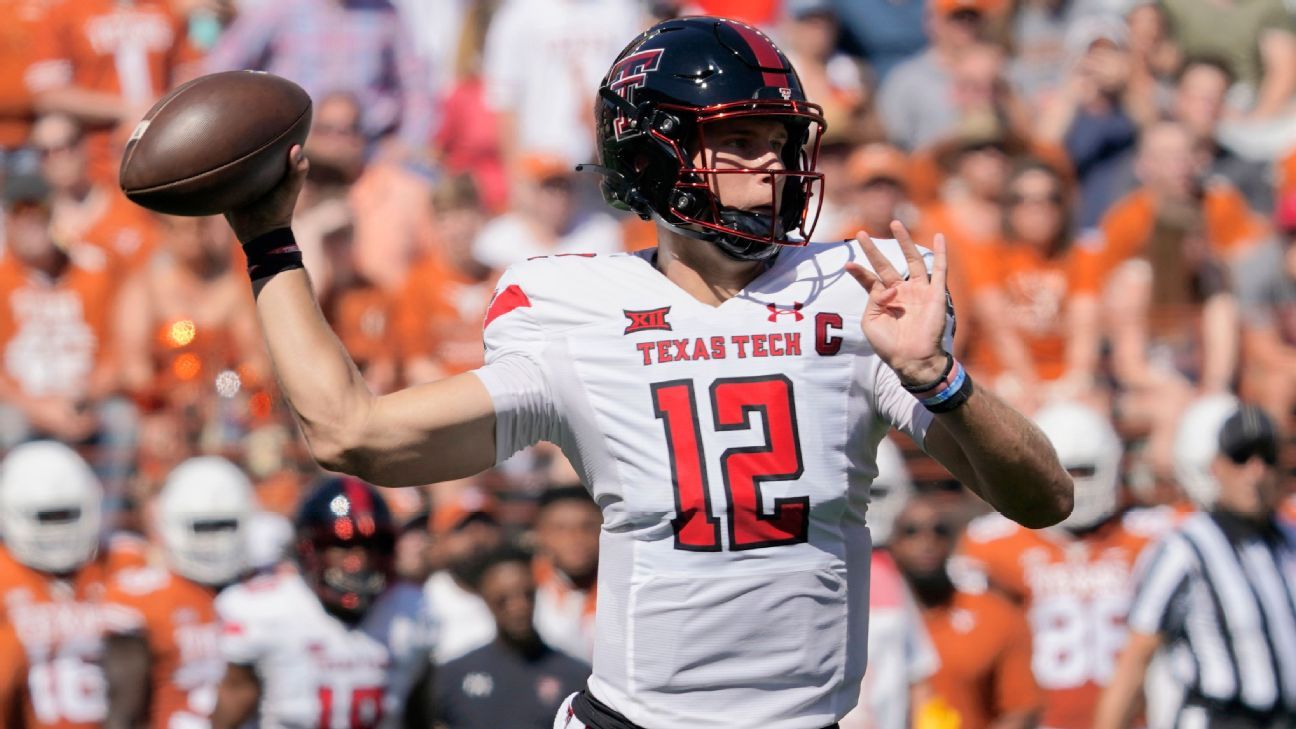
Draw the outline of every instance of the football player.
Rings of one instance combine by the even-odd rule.
[[[388,486],[436,483],[480,472],[539,440],[558,443],[603,510],[593,671],[589,686],[560,709],[568,726],[733,727],[816,729],[832,724],[855,704],[865,664],[868,540],[864,518],[876,444],[891,425],[903,430],[992,505],[1032,528],[1054,524],[1069,514],[1072,484],[1037,427],[970,380],[951,354],[943,238],[925,254],[897,224],[898,240],[809,243],[821,176],[814,167],[823,120],[782,51],[756,28],[721,18],[689,17],[657,23],[625,47],[597,91],[596,131],[606,200],[656,222],[659,246],[631,254],[547,257],[516,264],[503,275],[485,319],[486,365],[474,371],[381,396],[371,394],[320,315],[290,229],[293,202],[309,164],[297,149],[290,151],[291,175],[262,199],[227,215],[247,254],[264,332],[285,394],[319,463]]]
[[[1143,548],[1173,524],[1173,515],[1168,508],[1119,510],[1119,475],[1123,447],[1109,419],[1084,405],[1058,402],[1037,412],[1036,421],[1048,436],[1075,482],[1075,507],[1070,516],[1054,528],[1032,531],[992,513],[968,524],[957,557],[950,567],[967,589],[983,588],[987,583],[1005,592],[1026,610],[1033,634],[1032,670],[1045,696],[1045,709],[1039,726],[1057,729],[1077,729],[1091,725],[1097,699],[1109,679],[1126,636],[1125,617],[1132,592],[1131,575],[1133,564]]]
[[[212,729],[234,729],[256,714],[262,728],[365,729],[430,726],[430,652],[434,637],[421,589],[408,583],[392,583],[395,531],[392,516],[374,487],[357,479],[333,477],[322,482],[305,500],[297,514],[295,554],[300,573],[274,572],[228,588],[216,598],[216,609],[222,625],[220,648],[226,663],[211,721]]]
[[[214,602],[218,590],[237,579],[246,566],[246,529],[255,505],[251,483],[238,467],[220,457],[191,458],[170,472],[156,504],[156,524],[168,568],[143,568],[121,572],[111,583],[107,598],[110,608],[104,662],[108,685],[108,729],[133,729],[142,725],[160,729],[206,729],[224,667],[217,645],[219,627]]]
[[[11,624],[25,650],[27,666],[24,726],[51,729],[88,729],[102,725],[106,714],[105,678],[100,664],[106,618],[104,599],[107,582],[119,569],[140,566],[139,553],[101,547],[102,487],[87,463],[70,447],[51,441],[35,441],[15,447],[0,465],[0,528],[5,544],[0,550],[0,624]]]

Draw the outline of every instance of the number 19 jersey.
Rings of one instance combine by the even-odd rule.
[[[604,257],[556,256],[518,264],[503,275],[485,321],[486,366],[476,372],[494,399],[498,460],[542,439],[560,445],[603,510],[592,694],[640,726],[811,728],[833,723],[855,705],[865,665],[870,542],[864,518],[877,441],[894,425],[922,444],[931,416],[904,388],[863,337],[859,324],[868,295],[842,268],[849,261],[868,263],[854,241],[784,249],[771,266],[734,297],[715,308],[701,303],[666,279],[653,265],[653,251]],[[907,270],[897,242],[879,243],[897,270]]]

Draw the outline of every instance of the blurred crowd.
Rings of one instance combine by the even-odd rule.
[[[27,441],[49,438],[74,447],[104,484],[105,531],[157,540],[147,515],[169,471],[196,455],[221,455],[248,475],[261,511],[290,519],[320,474],[276,390],[239,249],[223,219],[159,217],[126,201],[116,185],[117,159],[139,120],[162,93],[202,73],[249,68],[270,71],[302,84],[316,104],[306,149],[311,166],[294,227],[323,310],[374,392],[388,392],[480,366],[481,322],[497,278],[508,265],[536,255],[625,252],[655,244],[653,224],[605,207],[594,178],[573,168],[594,160],[592,107],[599,81],[626,41],[659,19],[692,12],[740,18],[764,30],[786,50],[827,120],[818,166],[826,175],[814,240],[890,235],[890,221],[901,219],[924,245],[942,233],[949,244],[957,352],[977,382],[1033,416],[1061,402],[1083,404],[1113,436],[1115,500],[1103,518],[1132,507],[1190,511],[1210,447],[1185,435],[1186,414],[1221,401],[1255,403],[1277,424],[1279,463],[1292,464],[1296,397],[1296,2],[1279,0],[131,0],[5,0],[0,3],[0,157],[4,161],[0,261],[0,453]],[[421,584],[447,626],[435,651],[442,662],[490,639],[496,626],[475,592],[474,560],[508,540],[536,553],[537,625],[546,641],[582,660],[590,657],[598,514],[558,449],[538,447],[465,482],[382,492],[399,526],[397,572]],[[916,495],[903,517],[880,508],[869,514],[875,533],[936,538],[951,549],[970,520],[972,545],[1003,538],[1003,525],[975,520],[982,508],[913,444],[896,439],[895,473]],[[999,702],[983,700],[983,726],[997,713],[1039,718],[1034,685],[1067,689],[1027,654]],[[1021,634],[1031,597],[1019,594],[1004,604],[990,640]],[[902,627],[896,650],[914,655],[913,685],[933,689]],[[874,599],[898,598],[886,587],[887,568],[874,566]],[[932,558],[895,555],[912,579]],[[1049,717],[1051,726],[1085,726],[1090,716]],[[288,542],[282,530],[268,530],[271,554]],[[960,641],[958,629],[931,641]]]

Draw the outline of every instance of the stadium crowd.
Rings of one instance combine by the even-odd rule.
[[[1077,514],[1062,527],[1034,533],[991,514],[914,444],[898,436],[886,443],[869,519],[874,536],[870,661],[860,706],[841,727],[1090,727],[1118,662],[1145,547],[1219,498],[1221,429],[1247,441],[1284,502],[1273,507],[1296,526],[1296,2],[1280,0],[130,0],[0,0],[0,158],[4,159],[0,274],[0,454],[45,440],[68,445],[93,471],[76,471],[74,455],[0,471],[3,540],[16,540],[22,504],[65,467],[80,484],[95,541],[60,572],[77,576],[44,598],[27,581],[34,566],[11,546],[0,552],[0,727],[173,726],[177,719],[111,710],[122,694],[102,674],[105,640],[135,631],[150,611],[124,608],[79,622],[75,651],[60,643],[57,618],[32,629],[30,603],[127,605],[145,570],[177,565],[164,529],[169,476],[199,456],[226,459],[250,485],[245,583],[291,572],[300,555],[292,521],[328,476],[316,467],[276,390],[239,249],[224,219],[160,217],[126,201],[116,185],[117,160],[136,123],[162,94],[199,74],[252,67],[294,79],[314,98],[308,178],[293,226],[324,312],[375,392],[436,380],[482,364],[482,322],[497,279],[507,266],[534,256],[636,250],[653,244],[653,223],[609,209],[575,164],[594,161],[593,92],[628,38],[666,16],[699,13],[745,19],[784,47],[827,120],[818,166],[826,175],[814,239],[885,236],[896,218],[925,243],[940,232],[949,240],[957,354],[977,381],[1038,420],[1078,479]],[[378,492],[391,516],[394,575],[421,588],[432,663],[428,720],[453,728],[546,726],[592,655],[600,512],[558,449],[538,446],[471,480]],[[1174,656],[1149,669],[1145,721],[1160,728],[1176,721]],[[1272,427],[1232,432],[1224,425],[1241,403],[1257,406]],[[214,699],[188,698],[183,727],[205,727]],[[1296,686],[1265,720],[1296,727]],[[354,709],[332,729],[376,725]]]

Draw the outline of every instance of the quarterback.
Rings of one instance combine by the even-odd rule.
[[[559,444],[603,511],[593,673],[586,690],[566,699],[555,722],[557,727],[744,727],[814,729],[832,725],[856,703],[864,667],[870,539],[864,518],[877,443],[890,426],[903,430],[1004,515],[1031,528],[1055,524],[1070,513],[1072,484],[1046,439],[1030,422],[973,383],[946,350],[954,320],[947,306],[944,241],[926,254],[898,224],[894,240],[809,243],[822,177],[814,168],[823,121],[782,51],[751,26],[719,18],[691,17],[659,23],[626,46],[597,90],[596,130],[605,199],[658,224],[658,247],[637,254],[551,257],[528,261],[505,271],[485,319],[486,365],[474,371],[379,397],[372,394],[319,312],[291,233],[291,210],[308,164],[294,147],[287,181],[251,206],[226,213],[246,252],[263,328],[282,386],[318,462],[387,487],[431,483],[475,474],[538,440]]]

